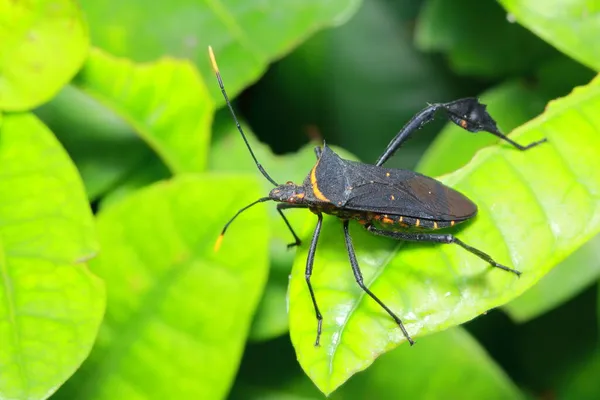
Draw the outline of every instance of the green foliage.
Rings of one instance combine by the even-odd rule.
[[[56,94],[60,88],[70,80],[84,62],[89,44],[87,30],[78,5],[74,0],[37,0],[30,2],[2,0],[0,4],[0,72],[0,110],[20,111],[32,108],[48,100]],[[60,48],[58,55],[56,49]]]
[[[194,176],[190,175],[152,185],[107,208],[98,215],[98,232],[103,252],[90,265],[107,284],[107,307],[101,339],[81,373],[74,377],[74,383],[64,395],[98,399],[119,397],[126,398],[141,396],[148,398],[219,398],[225,395],[234,376],[254,310],[265,282],[267,270],[267,225],[264,210],[254,210],[231,232],[218,254],[212,250],[218,231],[232,209],[239,208],[260,195],[255,180],[229,175]],[[223,185],[234,188],[226,200],[213,205],[213,194]],[[195,213],[198,207],[211,208],[212,213]],[[241,249],[236,244],[245,240],[246,246]]]
[[[229,77],[229,94],[234,95],[251,82],[257,79],[264,70],[269,61],[286,53],[296,44],[318,29],[345,21],[357,7],[359,0],[337,0],[324,2],[320,0],[298,0],[282,2],[277,0],[242,2],[232,0],[200,2],[192,0],[181,0],[149,3],[143,0],[120,2],[115,1],[101,2],[93,0],[82,0],[81,5],[89,21],[91,39],[93,44],[116,55],[130,57],[138,61],[154,60],[166,53],[191,59],[198,67],[204,78],[209,82],[214,81],[206,54],[206,46],[212,45],[219,57],[223,73]],[[218,104],[224,103],[217,87],[211,85],[210,90]]]
[[[559,398],[598,398],[598,278],[600,274],[600,200],[599,79],[597,3],[582,0],[471,2],[465,0],[367,1],[354,0],[174,2],[36,0],[27,2],[0,0],[0,341],[0,398],[242,398],[338,399],[381,398],[529,398],[553,394]],[[272,187],[258,172],[228,113],[205,52],[209,44],[214,47],[226,87],[260,163],[279,182],[301,182],[315,163],[313,148],[324,140],[345,158],[373,161],[400,126],[427,103],[479,95],[503,131],[522,144],[547,136],[549,143],[522,153],[486,133],[469,134],[455,125],[430,124],[397,152],[388,165],[416,169],[468,195],[480,207],[478,217],[450,231],[500,262],[523,271],[521,278],[493,268],[457,246],[402,243],[368,234],[357,223],[350,228],[366,284],[401,317],[418,344],[411,348],[390,318],[358,288],[353,278],[338,219],[326,216],[311,278],[324,319],[321,347],[313,347],[317,324],[304,277],[308,245],[316,220],[307,210],[286,210],[289,221],[304,242],[298,249],[285,249],[292,236],[272,203],[255,206],[234,220],[216,253],[213,248],[225,223],[242,207],[267,194]]]
[[[30,113],[6,114],[0,121],[0,183],[0,218],[1,223],[0,246],[0,315],[1,365],[0,394],[6,398],[43,398],[66,380],[87,356],[94,342],[104,312],[105,300],[103,283],[88,270],[87,262],[97,254],[98,248],[93,221],[77,171],[53,135]]]

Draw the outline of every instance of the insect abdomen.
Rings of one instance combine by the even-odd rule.
[[[439,221],[405,216],[382,214],[376,214],[372,216],[372,220],[380,223],[384,225],[403,227],[412,227],[430,230],[440,229],[453,226],[458,222],[453,220],[449,221]]]

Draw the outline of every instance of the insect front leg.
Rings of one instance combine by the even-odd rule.
[[[374,300],[391,316],[399,327],[409,343],[413,346],[414,342],[410,336],[399,317],[391,310],[371,291],[364,284],[363,278],[355,253],[349,231],[349,220],[344,220],[343,224],[345,241],[348,254],[355,278],[356,281],[363,291],[369,295]]]
[[[317,321],[317,334],[315,343],[315,347],[320,345],[320,339],[322,328],[322,322],[323,318],[318,306],[310,279],[312,274],[315,253],[321,229],[322,223],[323,218],[321,213],[317,214],[318,219],[317,223],[309,249],[306,266],[305,273],[305,279],[307,283],[314,308],[315,313]]]
[[[277,210],[281,216],[289,230],[293,236],[295,241],[287,245],[288,249],[295,246],[299,246],[301,244],[301,240],[296,234],[288,220],[285,216],[283,212],[284,209],[297,208],[306,208],[308,206],[301,204],[278,203],[277,206]]]
[[[454,243],[480,258],[488,263],[492,266],[515,274],[520,277],[521,272],[498,263],[490,256],[486,253],[466,244],[451,234],[419,233],[389,231],[377,228],[371,224],[364,227],[369,231],[377,235],[388,237],[400,240],[419,242],[450,243]]]

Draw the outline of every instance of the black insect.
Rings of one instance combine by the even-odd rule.
[[[506,141],[519,150],[524,151],[546,141],[545,138],[523,147],[502,134],[484,105],[474,98],[466,98],[447,103],[431,104],[413,117],[394,138],[374,165],[342,159],[326,145],[314,148],[318,160],[300,186],[290,182],[280,185],[275,182],[258,162],[237,119],[227,95],[211,47],[209,53],[220,88],[239,131],[261,174],[275,186],[267,197],[261,198],[238,211],[224,227],[215,248],[219,246],[222,238],[231,222],[242,212],[256,204],[268,201],[278,201],[277,209],[295,240],[288,247],[300,245],[301,242],[282,211],[291,208],[307,208],[317,215],[317,223],[310,245],[306,264],[305,277],[317,318],[317,333],[315,345],[319,345],[323,319],[310,280],[324,212],[342,219],[346,246],[353,272],[358,285],[393,318],[410,344],[414,343],[400,319],[364,284],[349,232],[349,220],[356,220],[374,234],[405,241],[445,243],[455,243],[493,266],[520,276],[520,272],[497,263],[487,254],[466,244],[450,233],[431,233],[426,231],[449,227],[474,217],[477,212],[477,206],[465,196],[434,179],[412,171],[386,168],[382,166],[411,134],[434,118],[436,111],[441,111],[450,121],[471,132],[486,131]]]

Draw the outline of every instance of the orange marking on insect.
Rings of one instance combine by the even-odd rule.
[[[467,128],[468,124],[466,120],[465,119],[461,119],[460,122],[460,126],[465,129]]]
[[[394,223],[393,219],[387,217],[387,216],[382,219],[382,221],[383,223],[388,224],[392,224]]]
[[[217,252],[221,246],[224,235],[222,234],[220,234],[215,243],[214,248],[214,252]]]
[[[450,225],[453,226],[455,225],[455,221],[453,219],[451,222],[450,220]]]
[[[415,226],[418,227],[420,226],[420,219],[416,219]]]
[[[311,171],[310,178],[314,195],[320,200],[327,202],[331,201],[325,196],[323,194],[319,189],[317,183],[316,173],[316,169],[319,163],[319,161],[317,161],[317,162]]]
[[[367,221],[362,219],[359,219],[358,222],[359,224],[364,225],[368,222]]]
[[[373,216],[373,219],[376,220],[381,220],[382,216],[378,214],[377,214]]]
[[[294,196],[299,199],[303,199],[305,197],[305,193],[299,193]]]

